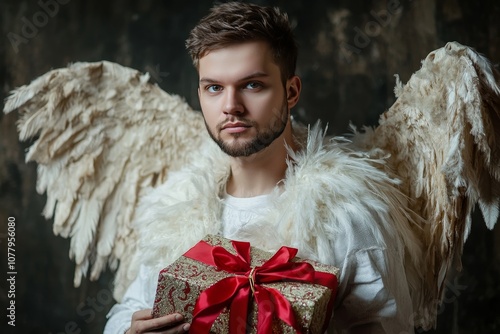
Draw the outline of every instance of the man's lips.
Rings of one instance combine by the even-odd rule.
[[[234,123],[226,123],[224,126],[223,125],[221,130],[225,131],[229,133],[239,133],[244,131],[250,127],[248,124],[240,122],[236,122]]]

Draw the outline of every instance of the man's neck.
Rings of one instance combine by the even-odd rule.
[[[288,152],[286,146],[289,146],[292,150],[296,150],[296,145],[293,139],[291,128],[288,128],[268,147],[248,157],[243,157],[231,158],[231,173],[226,188],[227,193],[235,197],[251,197],[271,193],[282,179],[284,179],[287,167]]]

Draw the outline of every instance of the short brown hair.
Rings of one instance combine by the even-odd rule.
[[[210,11],[192,30],[186,42],[186,47],[193,61],[194,66],[198,69],[199,59],[211,51],[223,48],[232,45],[249,41],[264,41],[268,43],[271,49],[275,63],[280,67],[282,80],[285,81],[294,75],[297,58],[297,45],[286,13],[281,12],[278,8],[264,7],[253,4],[237,2],[229,2],[214,6]]]

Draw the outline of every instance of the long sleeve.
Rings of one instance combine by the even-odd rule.
[[[391,264],[392,260],[387,258],[387,250],[379,249],[365,249],[355,253],[348,259],[343,276],[343,294],[338,301],[340,303],[335,311],[334,317],[337,321],[337,329],[339,333],[412,333],[413,329],[410,322],[411,310],[411,301],[406,283],[403,267],[399,268]]]
[[[112,307],[107,316],[108,319],[103,334],[122,334],[130,327],[132,314],[139,310],[152,308],[154,301],[154,297],[156,285],[156,281],[152,279],[152,273],[145,266],[141,266],[137,277],[128,288],[121,303],[116,304]]]
[[[413,333],[412,314],[412,303],[409,291],[401,251],[390,238],[385,238],[385,243],[380,241],[380,236],[376,236],[377,232],[363,228],[363,224],[353,222],[339,239],[343,241],[334,243],[335,255],[335,264],[340,267],[339,288],[334,315],[336,333]]]

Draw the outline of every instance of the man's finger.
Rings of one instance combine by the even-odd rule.
[[[167,327],[171,327],[175,325],[184,320],[184,318],[181,314],[175,313],[174,314],[170,314],[157,318],[152,319],[147,321],[149,329],[159,329]]]
[[[189,331],[190,325],[189,323],[183,323],[175,327],[171,328],[164,333],[166,334],[171,334],[187,332]]]
[[[153,310],[149,309],[145,309],[143,310],[137,311],[133,313],[132,317],[132,321],[137,320],[141,320],[152,319],[151,311]]]

